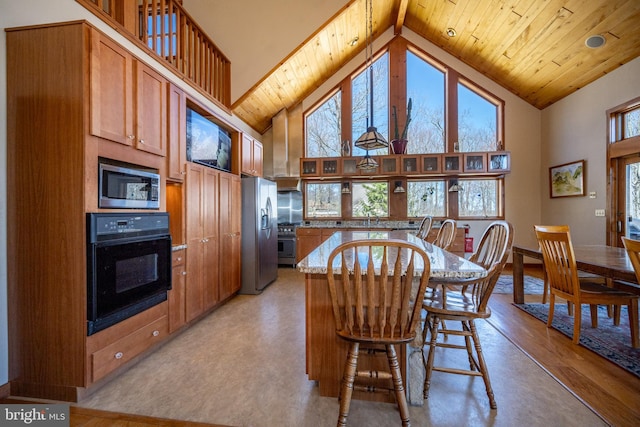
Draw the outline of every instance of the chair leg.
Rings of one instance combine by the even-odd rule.
[[[552,292],[550,295],[549,311],[548,314],[547,326],[549,329],[552,325],[553,318],[554,314],[555,304],[555,296]]]
[[[598,306],[595,304],[590,304],[590,310],[591,324],[592,328],[597,328],[598,326]]]
[[[474,321],[470,319],[469,325],[472,335],[473,340],[475,344],[476,354],[477,352],[478,366],[479,370],[482,374],[483,379],[485,384],[486,391],[489,399],[491,409],[497,409],[495,398],[491,385],[488,371],[483,355],[481,347],[480,342],[475,325]]]
[[[542,304],[546,304],[547,300],[547,295],[549,291],[549,283],[547,277],[546,272],[544,273],[543,284],[543,289],[542,300]]]
[[[434,357],[436,346],[439,318],[435,316],[432,319],[428,313],[427,315],[427,323],[429,326],[431,337],[428,354],[427,360],[425,362],[423,349],[423,360],[425,367],[425,379],[423,391],[423,395],[424,399],[428,399],[429,393],[430,382],[433,368]]]
[[[476,370],[476,364],[473,355],[473,351],[471,343],[471,336],[469,335],[465,335],[464,337],[467,350],[468,357],[470,369],[472,371]],[[467,321],[462,321],[462,330],[470,333],[470,328]]]
[[[342,427],[347,425],[347,419],[349,411],[353,389],[359,351],[359,343],[355,342],[352,342],[348,354],[344,369],[343,376],[342,385],[340,393],[340,401],[339,416],[337,424],[338,427]]]
[[[574,304],[575,308],[574,322],[573,341],[574,345],[579,343],[581,326],[581,304]]]
[[[410,426],[410,420],[408,407],[406,399],[405,391],[395,348],[392,344],[386,344],[386,350],[389,366],[392,377],[396,400],[398,405],[402,426]]]
[[[613,305],[613,321],[614,325],[619,326],[620,324],[621,306],[619,305]],[[611,305],[607,306],[610,307],[611,307]]]
[[[638,308],[638,299],[632,299],[628,305],[628,311],[630,327],[631,335],[632,347],[636,348],[640,347],[639,327]]]

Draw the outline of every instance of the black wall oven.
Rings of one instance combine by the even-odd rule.
[[[87,335],[91,335],[145,310],[167,299],[167,292],[171,287],[171,237],[169,233],[169,219],[167,213],[88,213],[87,220]]]

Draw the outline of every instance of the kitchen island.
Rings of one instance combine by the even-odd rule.
[[[430,281],[464,279],[483,277],[487,274],[483,268],[463,258],[425,242],[410,231],[385,231],[364,230],[360,231],[337,231],[297,264],[298,270],[305,273],[306,345],[306,369],[309,380],[318,381],[320,396],[338,396],[343,369],[348,349],[348,343],[336,337],[335,326],[326,277],[328,256],[335,248],[345,242],[364,239],[399,239],[420,245],[429,255],[431,266]],[[422,405],[423,369],[421,353],[422,344],[420,336],[407,352],[406,345],[397,349],[404,383],[408,393],[408,402],[413,405]],[[359,359],[359,369],[386,369],[386,357],[368,355],[363,352]],[[394,396],[354,391],[353,398],[392,401]],[[416,265],[416,274],[421,273],[421,269]]]

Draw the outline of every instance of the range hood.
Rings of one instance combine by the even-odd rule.
[[[297,106],[291,111],[284,109],[279,112],[272,119],[272,145],[273,179],[277,182],[282,181],[282,188],[299,189],[300,168],[299,164],[302,153],[302,106]],[[279,191],[281,186],[279,182],[278,189]]]
[[[277,191],[281,192],[288,191],[301,191],[301,180],[298,178],[279,177],[274,179],[277,185]]]

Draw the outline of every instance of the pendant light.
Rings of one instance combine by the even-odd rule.
[[[382,135],[377,130],[373,123],[373,112],[374,108],[373,103],[373,27],[372,23],[373,11],[373,0],[366,0],[365,6],[368,13],[367,42],[365,49],[366,62],[368,69],[366,91],[367,89],[367,129],[354,143],[355,146],[366,150],[366,156],[357,164],[357,168],[363,170],[371,170],[378,167],[377,162],[369,154],[369,150],[388,147],[388,143]]]

